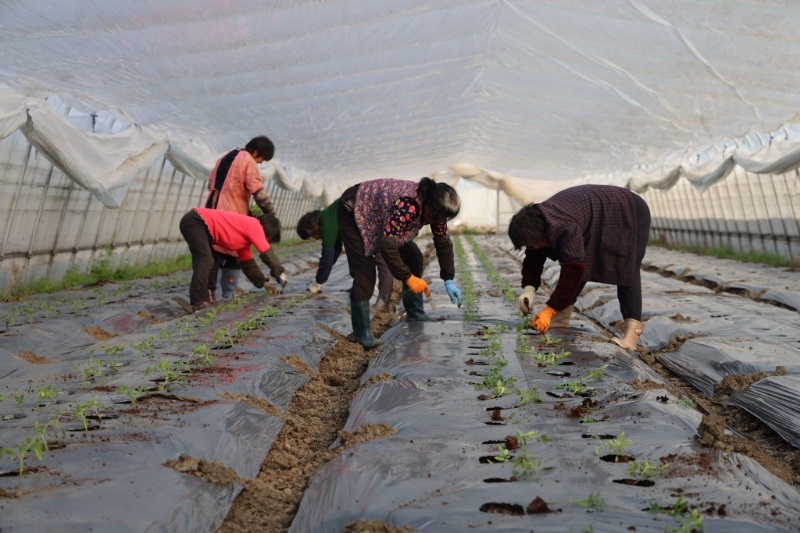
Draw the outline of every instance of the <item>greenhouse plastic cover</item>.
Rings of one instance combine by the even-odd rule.
[[[588,181],[627,184],[635,190],[670,187],[683,176],[702,191],[740,165],[752,173],[783,172],[798,167],[798,79],[800,6],[788,0],[701,1],[697,0],[538,0],[402,0],[384,3],[353,0],[264,2],[253,0],[227,2],[172,0],[125,2],[29,0],[0,2],[0,137],[22,129],[32,144],[107,206],[118,207],[135,173],[165,154],[177,169],[204,180],[218,155],[262,133],[276,141],[276,157],[262,172],[288,188],[331,199],[350,183],[385,176],[416,179],[425,174],[443,180],[472,179],[505,192],[521,203],[542,200],[563,186]]]

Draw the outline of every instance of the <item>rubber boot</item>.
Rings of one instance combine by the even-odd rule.
[[[423,293],[414,294],[408,287],[404,285],[402,296],[403,305],[406,311],[406,321],[429,321],[429,316],[425,313],[423,305]]]
[[[390,295],[389,293],[379,292],[379,294],[374,305],[370,307],[370,311],[374,314],[382,313],[389,310],[389,303]]]
[[[379,345],[383,342],[374,337],[371,330],[369,307],[369,300],[355,302],[351,300],[351,319],[354,337],[364,348],[369,349]]]
[[[550,324],[550,329],[559,328],[568,328],[570,325],[570,317],[574,306],[570,305],[563,310],[556,313],[552,318]]]
[[[639,338],[643,330],[644,324],[638,320],[632,319],[624,319],[623,334],[622,338],[612,338],[612,341],[619,346],[626,349],[636,349]]]

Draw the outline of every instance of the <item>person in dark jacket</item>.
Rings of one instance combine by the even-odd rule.
[[[460,210],[460,200],[456,191],[450,186],[425,177],[418,182],[393,179],[381,179],[364,182],[351,187],[342,194],[337,210],[337,217],[353,283],[351,294],[351,319],[355,338],[367,349],[380,344],[370,330],[369,299],[374,291],[376,272],[374,255],[381,254],[393,276],[403,282],[402,299],[408,321],[423,321],[429,319],[423,308],[423,294],[430,295],[428,284],[422,279],[423,254],[412,240],[424,225],[430,225],[440,269],[440,274],[452,302],[462,304],[462,295],[453,280],[455,274],[453,246],[447,230],[447,221],[456,216]]]
[[[625,349],[634,349],[643,330],[642,315],[642,299],[640,269],[648,241],[651,218],[649,208],[642,198],[625,188],[603,185],[581,185],[563,190],[542,203],[525,205],[509,222],[508,234],[516,250],[525,247],[525,256],[522,267],[522,292],[519,301],[521,311],[526,314],[532,313],[534,293],[540,286],[544,263],[549,258],[560,263],[559,280],[546,305],[530,322],[530,326],[543,334],[553,327],[568,325],[573,304],[587,282],[592,281],[616,285],[624,326],[623,338],[612,340]]]
[[[245,275],[256,287],[262,287],[271,292],[276,292],[255,262],[251,249],[251,245],[259,252],[261,260],[270,268],[270,273],[283,287],[287,283],[283,268],[271,245],[280,242],[280,223],[274,215],[250,216],[221,210],[204,208],[193,208],[182,217],[179,228],[189,247],[192,258],[193,275],[190,284],[190,300],[194,313],[212,304],[208,288],[210,276],[215,275],[222,254],[214,250],[213,246],[217,245],[236,254]]]
[[[321,241],[321,254],[315,279],[307,285],[307,290],[315,294],[321,291],[323,286],[328,280],[332,269],[342,252],[343,244],[336,214],[339,202],[338,198],[324,209],[307,212],[298,221],[297,230],[298,236],[304,240],[311,238]],[[388,310],[394,279],[385,262],[380,254],[376,254],[375,257],[378,274],[378,286],[379,294],[375,306],[378,311]]]

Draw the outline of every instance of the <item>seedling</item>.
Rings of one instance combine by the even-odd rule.
[[[13,447],[2,448],[4,453],[10,456],[14,456],[19,461],[19,475],[22,476],[24,472],[25,458],[29,451],[33,451],[38,460],[42,458],[42,446],[40,441],[38,438],[27,436],[25,440],[18,443]]]
[[[76,417],[83,423],[84,431],[88,431],[88,424],[87,413],[94,413],[99,419],[100,415],[100,408],[106,407],[99,402],[95,394],[91,400],[76,404]]]
[[[148,391],[148,388],[143,386],[135,388],[130,388],[123,385],[118,387],[115,393],[126,396],[132,404],[135,404],[138,400],[140,396]]]
[[[16,392],[12,392],[11,394],[14,398],[18,406],[22,404],[24,400],[25,392],[21,392],[17,393]]]
[[[607,440],[606,444],[608,448],[611,452],[616,452],[617,455],[625,455],[625,448],[633,444],[632,440],[626,438],[624,432],[614,438]],[[599,450],[600,446],[595,446],[595,453],[599,456]]]
[[[540,403],[544,402],[542,398],[538,391],[534,388],[535,389],[528,389],[527,391],[523,391],[519,389],[514,389],[520,399],[517,403],[517,407],[523,406],[531,402]]]
[[[562,350],[558,352],[551,351],[547,352],[538,352],[534,353],[534,357],[536,361],[539,366],[548,366],[556,364],[559,360],[567,357],[572,353],[565,350]]]
[[[48,451],[48,442],[46,436],[47,431],[50,427],[54,430],[60,428],[59,422],[57,418],[50,418],[43,426],[37,422],[34,423],[34,430],[35,430],[43,448]],[[66,434],[65,430],[61,428],[62,438],[64,438]]]
[[[697,508],[691,510],[691,512],[685,515],[679,517],[680,523],[680,527],[665,530],[666,533],[688,533],[703,532],[703,518]]]
[[[37,398],[44,400],[52,398],[58,396],[59,393],[57,389],[53,389],[49,384],[45,386],[40,386],[36,387],[36,394]]]
[[[214,342],[223,346],[231,347],[235,345],[234,339],[227,327],[214,331]]]
[[[566,390],[573,394],[580,394],[588,392],[594,390],[594,387],[584,385],[578,380],[566,381],[565,379],[562,383],[556,386],[557,389]]]
[[[590,369],[587,373],[586,377],[581,381],[590,381],[588,380],[597,381],[601,381],[605,377],[604,370],[606,370],[608,366],[606,363],[599,368],[595,369]]]
[[[669,467],[669,463],[661,463],[658,465],[651,463],[648,461],[631,461],[628,470],[625,472],[630,475],[636,475],[640,480],[641,478],[654,477],[660,475],[665,475]]]
[[[494,456],[494,460],[501,462],[506,462],[511,460],[511,455],[508,449],[501,445],[498,448],[498,453]]]
[[[570,500],[570,502],[575,503],[579,506],[583,508],[586,512],[590,512],[601,511],[605,508],[605,502],[598,492],[593,491],[586,499],[582,500]]]
[[[590,416],[586,416],[581,419],[580,420],[581,423],[590,423],[601,422],[602,420]]]
[[[535,457],[528,457],[527,452],[523,449],[522,449],[519,456],[513,462],[514,466],[513,471],[514,475],[520,477],[533,475],[543,470],[548,470],[553,467],[546,467],[542,465],[541,460]]]
[[[146,377],[152,371],[157,371],[161,373],[163,377],[159,388],[161,391],[168,389],[170,384],[178,381],[187,381],[187,378],[180,374],[179,369],[185,368],[186,364],[184,361],[173,362],[165,358],[161,358],[157,365],[153,365],[146,367],[144,374]]]
[[[527,432],[523,432],[517,429],[516,436],[518,441],[521,446],[523,446],[534,440],[544,442],[549,442],[553,440],[545,434],[539,434],[539,432],[535,430],[531,430]]]
[[[208,366],[213,365],[217,357],[209,352],[209,346],[204,343],[194,348],[193,354],[195,362]]]
[[[540,344],[543,344],[547,346],[552,346],[560,344],[563,340],[552,337],[548,333],[543,335],[538,338]]]

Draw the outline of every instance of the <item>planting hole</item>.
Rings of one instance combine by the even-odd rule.
[[[517,516],[524,515],[524,510],[522,506],[518,504],[488,502],[480,506],[480,512],[504,514]]]
[[[561,361],[563,362],[559,362],[558,365],[565,366],[573,365],[576,363],[569,361]]]
[[[27,415],[23,413],[11,413],[9,414],[1,415],[0,417],[0,421],[8,421],[21,419],[27,417]]]
[[[636,459],[632,456],[628,455],[610,454],[606,455],[599,458],[603,461],[611,463],[627,463]]]
[[[504,462],[512,461],[515,457],[511,455],[508,456],[507,461],[501,461],[497,460],[495,456],[491,455],[492,456],[481,456],[478,461],[482,464],[496,464]]]
[[[634,479],[626,478],[624,479],[617,479],[612,482],[626,485],[644,487],[651,487],[655,485],[654,481],[647,479]]]
[[[486,440],[488,441],[484,441],[480,444],[490,444],[488,445],[495,444],[504,444],[505,442],[505,440]]]
[[[593,438],[607,440],[615,439],[616,437],[615,435],[609,434],[582,434],[582,438]]]

